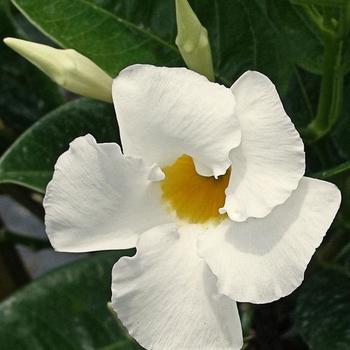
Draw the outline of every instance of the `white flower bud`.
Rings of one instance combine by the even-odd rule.
[[[14,38],[5,38],[4,43],[25,58],[50,77],[53,81],[70,91],[85,96],[108,102],[112,102],[111,90],[112,84],[112,78],[94,63],[89,59],[76,51],[72,49],[57,49],[49,46],[27,41]]]
[[[176,39],[176,43],[183,58],[189,68],[205,76],[212,81],[215,79],[210,45],[206,28],[202,26],[199,20],[189,4],[187,0],[176,0],[176,13],[178,33]]]

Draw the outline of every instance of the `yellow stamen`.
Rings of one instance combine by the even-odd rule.
[[[220,221],[227,216],[219,213],[219,209],[224,206],[225,198],[225,190],[228,185],[231,169],[228,169],[225,175],[221,176],[217,179],[213,177],[207,177],[201,176],[196,172],[193,160],[190,156],[182,155],[171,165],[164,168],[165,178],[162,182],[161,186],[163,193],[163,199],[176,214],[181,219],[191,223],[205,223],[209,221]]]

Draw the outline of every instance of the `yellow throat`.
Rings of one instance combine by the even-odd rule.
[[[190,156],[182,155],[173,164],[162,169],[165,174],[165,179],[161,182],[162,194],[163,199],[176,214],[179,219],[192,223],[205,223],[211,221],[220,221],[226,217],[226,214],[222,215],[218,210],[224,206],[225,198],[225,190],[228,185],[231,171],[231,167],[227,170],[226,174],[218,178],[201,176],[196,172],[193,160]]]

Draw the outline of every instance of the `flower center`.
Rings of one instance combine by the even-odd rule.
[[[207,177],[201,176],[196,172],[193,160],[190,156],[182,155],[173,164],[162,169],[165,174],[165,179],[161,182],[161,186],[163,193],[163,199],[176,214],[181,219],[193,223],[204,223],[210,221],[219,221],[225,218],[227,214],[221,215],[218,209],[224,206],[225,198],[225,189],[227,188],[231,171],[230,167],[224,176],[220,176],[217,180],[213,177]]]

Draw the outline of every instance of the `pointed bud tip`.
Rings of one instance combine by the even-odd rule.
[[[183,26],[188,26],[193,29],[194,27],[198,27],[202,26],[198,18],[187,0],[176,0],[176,16],[177,20],[178,30],[180,29],[181,30]]]
[[[187,0],[176,0],[176,10],[177,36],[175,42],[187,66],[191,69],[205,76],[212,81],[215,79],[214,74],[211,51],[207,30],[201,23]]]
[[[32,42],[16,38],[12,37],[7,37],[3,39],[4,44],[8,46],[10,48],[20,54],[23,55],[24,52],[27,52],[31,50],[33,45],[37,45],[37,43]]]
[[[21,44],[29,42],[21,39],[20,39],[12,37],[7,37],[3,39],[3,41],[6,45],[10,47],[15,46],[18,44]]]
[[[13,46],[11,45],[17,41],[15,40],[19,40],[18,39],[11,37],[7,37],[3,39],[4,44],[10,47]]]
[[[176,0],[176,7],[180,10],[185,11],[187,11],[185,12],[190,11],[191,15],[193,13],[194,15],[194,13],[188,1],[186,0]]]

